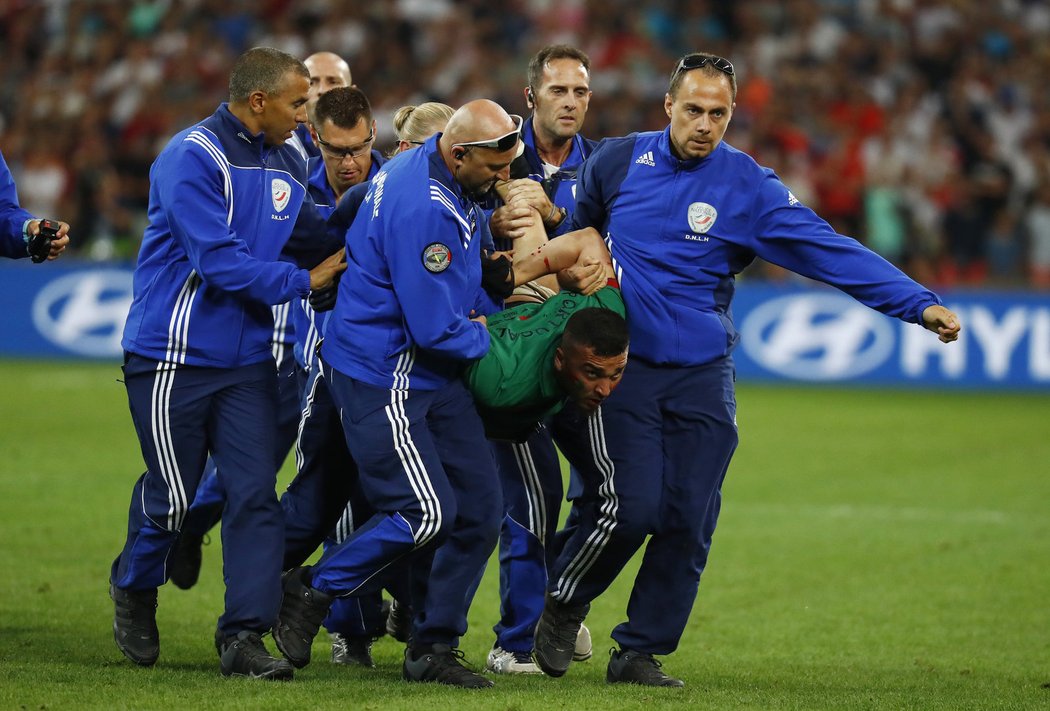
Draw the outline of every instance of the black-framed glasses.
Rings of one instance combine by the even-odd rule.
[[[490,148],[502,152],[508,151],[516,145],[520,139],[520,134],[523,122],[522,116],[514,114],[510,115],[515,124],[515,129],[507,134],[491,139],[458,143],[452,145],[463,147],[473,147]]]
[[[680,60],[673,73],[672,78],[676,77],[682,72],[701,68],[709,64],[714,68],[724,73],[729,76],[734,76],[735,72],[733,64],[728,60],[724,58],[712,55],[696,54],[688,54]]]
[[[352,159],[358,158],[368,152],[375,138],[374,129],[370,129],[369,135],[363,143],[353,147],[346,147],[336,146],[325,141],[318,132],[317,137],[317,141],[322,151],[334,158],[344,159],[349,156]]]

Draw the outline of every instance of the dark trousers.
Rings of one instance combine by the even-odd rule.
[[[344,596],[379,585],[384,569],[419,551],[413,562],[414,643],[420,644],[444,643],[456,646],[467,625],[466,613],[476,588],[476,579],[496,544],[502,510],[500,486],[493,459],[471,396],[458,379],[435,391],[395,390],[366,385],[324,365],[324,374],[340,412],[348,446],[359,468],[361,490],[375,513],[340,544],[328,548],[313,571],[313,585],[324,592]]]
[[[275,469],[280,469],[289,450],[296,439],[300,417],[300,397],[301,385],[297,365],[290,348],[285,347],[281,351],[285,354],[276,365],[277,371],[278,395],[277,426],[274,434],[275,442]],[[202,536],[212,529],[221,519],[225,496],[219,479],[215,473],[215,461],[209,458],[206,464],[205,472],[185,519],[182,529],[186,533]]]
[[[651,534],[627,607],[628,621],[617,626],[611,635],[623,647],[655,654],[669,654],[676,649],[692,608],[707,559],[721,503],[720,488],[737,443],[733,364],[729,358],[699,367],[657,367],[631,358],[619,388],[574,436],[558,437],[559,447],[584,478],[585,494],[575,505],[572,530],[550,572],[549,592],[561,602],[587,603],[602,593]]]
[[[500,620],[495,626],[496,644],[504,650],[527,653],[532,650],[535,627],[543,608],[547,579],[547,558],[552,546],[559,519],[563,488],[559,459],[549,431],[543,427],[522,443],[491,441],[503,489],[504,511],[499,541],[500,585]]]
[[[243,630],[264,631],[271,627],[279,608],[284,529],[283,517],[275,492],[276,476],[274,442],[277,402],[276,375],[272,360],[233,369],[193,367],[163,363],[128,354],[124,368],[129,405],[147,468],[132,491],[126,546],[112,565],[111,580],[119,588],[142,590],[157,588],[167,580],[166,560],[198,487],[209,452],[217,464],[222,487],[226,494],[222,533],[226,587],[225,613],[219,619],[219,631],[228,636]]]

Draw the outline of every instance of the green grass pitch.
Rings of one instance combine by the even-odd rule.
[[[328,662],[328,641],[320,635],[311,664],[286,685],[220,677],[211,637],[222,603],[221,559],[217,536],[206,549],[201,583],[189,592],[165,585],[160,594],[161,659],[154,669],[141,669],[124,660],[113,644],[107,568],[122,544],[131,487],[142,466],[116,365],[0,362],[3,418],[0,439],[0,709],[127,708],[131,709],[292,708],[373,709],[1050,709],[1050,396],[1039,394],[911,392],[739,385],[738,414],[741,444],[725,484],[722,516],[696,606],[678,652],[664,659],[665,670],[686,680],[685,690],[608,686],[603,682],[610,631],[622,618],[634,566],[594,604],[587,622],[595,638],[595,656],[561,678],[496,678],[496,689],[473,692],[400,682],[401,647],[388,638],[375,643],[377,670],[336,668]],[[490,567],[470,614],[471,628],[461,644],[470,661],[483,666],[497,612],[495,565]]]

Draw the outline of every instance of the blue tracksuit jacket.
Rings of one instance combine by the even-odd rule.
[[[381,388],[436,390],[457,376],[464,360],[480,358],[488,350],[489,334],[483,325],[468,319],[480,292],[480,255],[484,216],[475,202],[463,193],[446,166],[437,147],[438,133],[419,148],[389,161],[372,181],[360,212],[347,233],[348,268],[341,278],[336,305],[328,324],[321,355],[334,368],[359,381]]]
[[[378,151],[372,150],[371,154],[372,162],[366,181],[352,187],[338,201],[328,181],[323,160],[320,156],[310,158],[308,164],[308,190],[313,198],[319,212],[327,221],[328,232],[339,235],[340,244],[344,243],[346,231],[363,199],[366,183],[374,177],[387,159]],[[303,300],[294,307],[292,320],[297,338],[294,348],[294,354],[299,368],[311,370],[316,359],[316,346],[324,331],[324,325],[330,312],[319,314],[313,310],[308,300]]]
[[[9,169],[0,152],[0,255],[11,258],[23,258],[28,256],[27,247],[23,234],[23,229],[26,221],[34,219],[32,215],[19,206],[16,187]]]
[[[729,354],[739,338],[729,311],[737,274],[757,256],[808,277],[836,286],[866,305],[888,315],[919,324],[924,308],[940,302],[938,297],[853,239],[837,234],[830,225],[798,201],[770,169],[759,166],[751,157],[723,142],[706,158],[681,161],[670,151],[669,128],[661,132],[645,132],[603,141],[581,168],[572,229],[593,226],[608,243],[629,315],[631,356],[653,364],[702,365]]]
[[[298,221],[321,221],[306,191],[306,164],[293,146],[266,147],[262,135],[252,135],[223,103],[211,117],[175,135],[152,165],[148,221],[134,277],[134,294],[122,341],[124,350],[159,361],[227,368],[255,363],[271,358],[270,343],[273,327],[272,305],[309,295],[309,272],[278,259]]]

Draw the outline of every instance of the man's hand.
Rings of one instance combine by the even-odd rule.
[[[573,266],[558,272],[557,276],[558,282],[562,289],[574,291],[587,295],[593,294],[606,285],[605,271],[603,263],[595,259],[580,260]]]
[[[522,203],[532,207],[542,217],[547,228],[552,228],[557,226],[561,219],[560,214],[554,210],[554,206],[545,192],[541,183],[527,178],[514,180],[508,183],[505,191],[501,191],[505,202],[509,206]],[[548,225],[548,216],[552,217]]]
[[[938,334],[939,340],[945,343],[957,341],[961,327],[957,315],[950,310],[940,305],[931,305],[924,310],[922,315],[924,328]]]
[[[70,227],[68,223],[57,221],[49,221],[58,226],[56,236],[50,241],[50,247],[45,260],[54,260],[58,258],[69,244],[69,239],[68,234]],[[40,234],[40,226],[41,220],[31,220],[26,228],[31,240]],[[42,254],[40,259],[34,258],[34,261],[44,261]]]
[[[345,260],[345,250],[341,249],[327,258],[315,267],[310,270],[310,285],[311,291],[317,291],[323,289],[333,283],[336,276],[344,271],[347,266]]]
[[[473,309],[470,313],[469,320],[479,323],[483,326],[487,326],[487,319],[485,315],[477,315]]]
[[[525,236],[527,229],[536,224],[536,211],[521,202],[515,205],[505,205],[495,209],[490,218],[490,229],[494,237],[509,239],[518,239]]]

